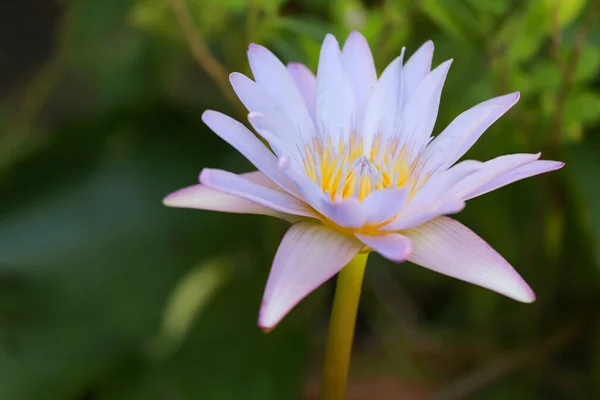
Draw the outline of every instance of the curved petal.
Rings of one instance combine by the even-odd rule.
[[[440,217],[428,223],[403,233],[412,240],[413,251],[407,260],[424,267],[443,274],[487,288],[519,301],[528,303],[535,300],[535,295],[527,284],[506,260],[495,251],[482,239],[466,227],[455,220],[445,217]]]
[[[382,231],[402,231],[416,227],[439,217],[452,214],[455,214],[463,210],[466,205],[465,201],[454,199],[443,199],[427,209],[417,212],[400,216],[389,224],[381,228]]]
[[[537,160],[505,173],[497,177],[488,183],[480,187],[476,191],[471,193],[465,200],[468,200],[474,198],[502,187],[514,182],[530,177],[562,168],[564,166],[564,162],[544,160]]]
[[[341,227],[350,228],[357,228],[363,226],[366,221],[366,216],[365,209],[360,201],[356,198],[351,198],[344,200],[334,202],[327,196],[326,196],[318,185],[303,173],[298,171],[290,162],[288,157],[282,157],[279,162],[279,166],[286,175],[292,181],[303,200],[321,214]]]
[[[364,200],[362,204],[365,210],[366,216],[366,223],[371,224],[379,224],[391,220],[399,214],[406,205],[410,195],[410,190],[407,186],[402,188],[381,190],[377,190],[370,193]]]
[[[324,134],[331,138],[335,146],[340,139],[348,140],[356,118],[356,105],[351,83],[343,68],[339,44],[333,35],[328,34],[323,43],[321,50],[317,74],[317,123],[318,129],[322,129]]]
[[[364,144],[364,154],[369,155],[371,150],[372,140],[378,133],[387,138],[398,133],[398,124],[401,118],[402,108],[404,105],[402,101],[403,86],[402,82],[403,66],[402,67],[405,49],[403,48],[400,56],[395,59],[386,67],[377,83],[367,104],[365,113],[361,124],[360,131]]]
[[[296,222],[298,218],[288,214],[281,213],[242,198],[218,191],[210,189],[203,185],[199,184],[186,187],[169,194],[163,199],[163,204],[169,207],[198,209],[222,212],[246,214],[253,214],[273,216],[291,222]],[[240,175],[240,177],[260,185],[274,189],[279,188],[260,171],[248,172]]]
[[[519,93],[517,92],[487,100],[458,115],[427,147],[419,159],[423,164],[421,171],[430,175],[448,168],[463,156],[490,126],[512,107],[519,100]]]
[[[260,205],[283,213],[312,218],[317,218],[317,214],[304,203],[287,193],[256,184],[237,175],[226,171],[211,169],[204,169],[200,176],[200,180],[201,184],[211,189],[219,191],[242,198]]]
[[[500,156],[483,163],[481,170],[467,177],[458,183],[450,192],[464,200],[470,198],[471,194],[475,193],[481,188],[490,183],[501,176],[536,160],[540,157],[541,153],[535,154],[513,154]]]
[[[423,80],[415,90],[415,92],[404,108],[401,128],[403,144],[407,147],[411,158],[409,162],[413,161],[415,157],[419,154],[431,136],[437,117],[442,90],[452,60],[448,60],[440,65],[430,73]]]
[[[258,84],[246,76],[240,73],[232,73],[230,76],[230,82],[237,96],[251,114],[258,113],[263,116],[263,120],[260,126],[254,128],[268,131],[280,140],[287,150],[291,152],[296,150],[295,142],[301,135],[287,117],[284,111],[277,101]]]
[[[372,236],[356,234],[356,237],[364,244],[391,261],[398,262],[403,262],[408,258],[412,250],[411,240],[407,237],[397,233],[389,233],[384,235]]]
[[[272,329],[296,304],[342,269],[363,247],[359,241],[351,237],[332,230],[323,225],[306,222],[300,222],[293,225],[286,233],[277,251],[267,283],[259,315],[258,325],[264,329]]]
[[[408,60],[405,65],[404,76],[405,92],[404,90],[405,99],[408,100],[425,77],[430,73],[431,69],[434,47],[433,41],[429,40],[422,45]]]
[[[270,179],[291,194],[296,195],[297,192],[287,177],[279,170],[277,158],[260,140],[241,123],[219,112],[208,110],[203,113],[202,118],[206,125],[210,128],[218,135],[238,151]]]
[[[357,108],[357,118],[356,122],[360,123],[364,114],[368,101],[377,82],[377,74],[372,54],[367,41],[362,34],[354,30],[348,37],[342,49],[342,56],[343,66],[350,80],[355,96]]]
[[[314,124],[316,124],[316,91],[317,83],[315,75],[303,64],[296,62],[290,62],[287,67],[290,74],[303,98],[309,114]]]
[[[256,44],[250,44],[248,51],[248,58],[252,72],[257,83],[261,85],[272,97],[276,99],[293,125],[299,129],[303,137],[312,137],[314,131],[314,127],[307,110],[303,99],[295,83],[284,64],[271,52],[264,47]]]

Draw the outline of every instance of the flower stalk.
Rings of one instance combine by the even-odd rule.
[[[364,273],[368,256],[368,253],[361,252],[354,257],[340,272],[337,279],[335,296],[330,321],[322,379],[321,400],[343,400],[345,396],[347,378],[355,327],[356,318]]]

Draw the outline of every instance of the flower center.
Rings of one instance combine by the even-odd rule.
[[[301,151],[305,172],[333,200],[338,200],[356,197],[361,201],[372,191],[405,186],[408,182],[412,168],[409,164],[404,150],[398,147],[398,140],[391,140],[381,146],[382,141],[380,135],[374,138],[368,155],[365,155],[362,139],[358,139],[355,134],[346,142],[340,140],[336,147],[329,138],[313,138],[312,143],[305,144],[303,151]]]

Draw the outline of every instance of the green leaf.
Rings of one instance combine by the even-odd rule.
[[[574,91],[570,93],[565,104],[564,113],[564,120],[566,124],[576,123],[589,124],[600,121],[600,93],[595,91],[587,90],[583,91]]]
[[[600,68],[600,49],[594,46],[586,45],[582,47],[574,77],[574,80],[578,82],[585,82],[595,78],[597,75]]]
[[[555,10],[559,24],[562,27],[567,25],[577,18],[582,11],[588,0],[571,0],[567,1],[559,0],[545,0],[546,6],[547,8]]]

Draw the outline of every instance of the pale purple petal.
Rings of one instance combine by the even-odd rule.
[[[409,58],[404,67],[404,78],[405,89],[404,94],[406,101],[410,98],[418,86],[429,73],[430,73],[434,49],[434,45],[432,41],[427,41]]]
[[[367,41],[359,32],[353,31],[348,37],[343,47],[342,54],[343,65],[352,85],[356,101],[357,109],[357,124],[361,121],[365,111],[368,101],[377,82],[377,75],[372,54]]]
[[[405,211],[405,214],[411,214],[416,212],[425,211],[431,204],[439,204],[439,200],[445,200],[449,198],[453,200],[459,200],[456,196],[452,197],[447,195],[448,192],[452,192],[455,186],[467,178],[477,173],[482,170],[484,163],[472,160],[466,160],[457,164],[446,171],[426,181],[411,199]]]
[[[284,64],[272,53],[264,47],[256,44],[250,44],[248,51],[248,58],[252,72],[257,83],[261,85],[272,97],[276,99],[293,125],[299,129],[303,137],[312,137],[315,128],[309,115],[304,101],[295,83]]]
[[[477,192],[482,187],[488,184],[497,178],[507,173],[532,162],[538,159],[541,153],[535,154],[514,154],[501,156],[483,163],[481,170],[467,177],[454,186],[451,192],[454,195],[464,200],[469,198],[472,194]]]
[[[365,114],[362,121],[360,132],[363,138],[364,146],[364,154],[370,154],[372,139],[379,133],[387,139],[398,132],[398,124],[401,118],[403,105],[402,98],[403,87],[402,83],[404,47],[400,55],[386,67],[381,76],[374,89],[370,99],[367,104]]]
[[[488,183],[479,187],[476,191],[472,192],[465,200],[471,199],[502,187],[519,180],[559,169],[563,167],[564,163],[562,162],[546,160],[537,160],[505,173],[497,177]]]
[[[248,121],[258,134],[268,142],[271,148],[278,157],[281,157],[286,154],[289,154],[293,146],[287,146],[273,133],[276,129],[268,118],[265,117],[262,113],[253,111],[248,114]]]
[[[321,214],[341,227],[350,228],[359,228],[365,224],[367,216],[365,210],[361,202],[356,198],[350,198],[333,202],[330,197],[325,194],[317,184],[291,164],[288,157],[283,157],[279,163],[280,168],[293,183],[303,200]]]
[[[366,214],[366,224],[379,224],[390,220],[397,216],[406,205],[410,194],[410,188],[406,187],[392,189],[378,190],[372,192],[364,199],[362,204]]]
[[[203,185],[197,184],[179,190],[170,194],[163,200],[163,204],[170,207],[197,209],[240,214],[254,214],[272,216],[291,222],[298,221],[297,217],[279,212],[242,198],[217,191],[208,188]]]
[[[464,201],[451,198],[447,199],[442,199],[425,209],[420,211],[402,215],[390,223],[380,228],[383,231],[403,231],[407,229],[413,228],[439,217],[447,215],[455,214],[463,210],[466,205]]]
[[[413,161],[430,139],[437,117],[442,90],[452,60],[448,60],[440,65],[430,73],[427,76],[419,85],[416,89],[414,94],[404,108],[401,129],[403,138],[403,142],[407,147],[410,153],[411,158],[409,162]]]
[[[455,220],[445,217],[440,217],[428,223],[403,233],[412,240],[413,251],[407,260],[431,270],[487,288],[519,301],[528,303],[535,300],[535,295],[529,286],[509,264],[488,244],[473,232]]]
[[[287,177],[279,170],[277,158],[260,140],[241,123],[219,112],[208,110],[203,113],[202,118],[205,123],[218,135],[237,150],[270,179],[288,192],[295,195],[297,192]]]
[[[301,136],[299,131],[291,122],[286,115],[283,109],[271,95],[266,92],[264,88],[244,75],[239,73],[232,73],[230,76],[230,82],[239,99],[241,100],[250,113],[259,113],[262,117],[260,129],[268,131],[280,140],[287,150],[291,152],[296,150],[295,142]]]
[[[333,35],[328,34],[323,43],[321,50],[317,74],[317,114],[318,128],[323,130],[326,135],[332,138],[333,142],[336,146],[340,138],[347,140],[353,128],[356,116],[356,104],[351,82],[343,68],[339,44]]]
[[[271,329],[299,302],[305,297],[341,270],[363,247],[359,241],[351,237],[332,230],[323,225],[306,222],[300,222],[293,225],[285,235],[276,253],[266,287],[260,311],[258,325],[264,329]]]
[[[421,172],[432,174],[445,170],[463,156],[490,126],[512,107],[519,100],[519,93],[517,92],[487,100],[464,112],[452,121],[445,130],[434,139],[426,148],[420,158],[423,165]]]
[[[314,124],[316,124],[316,91],[317,83],[316,78],[312,71],[302,64],[297,62],[290,62],[287,67],[289,72],[296,84],[303,98],[309,114]]]
[[[361,242],[391,261],[398,262],[403,262],[408,258],[412,250],[411,240],[407,237],[397,233],[387,233],[389,234],[373,236],[358,234],[355,235]]]
[[[256,184],[237,175],[226,171],[211,169],[204,169],[200,176],[200,180],[201,184],[211,189],[219,191],[248,200],[260,205],[283,213],[313,218],[318,218],[318,215],[309,207],[304,203],[288,193]]]

